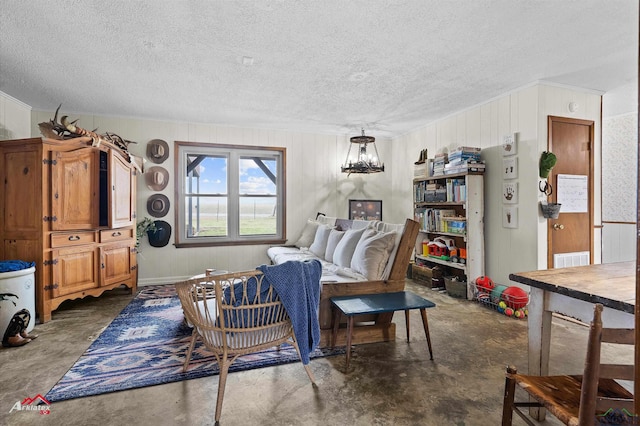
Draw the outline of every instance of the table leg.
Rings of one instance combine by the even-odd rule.
[[[420,311],[424,328],[429,350],[430,355],[430,359],[433,360],[432,346],[430,336],[428,325],[427,315],[426,310],[425,308],[421,308]]]
[[[549,359],[551,335],[551,330],[552,312],[545,309],[546,300],[545,302],[546,294],[544,290],[533,287],[530,288],[530,301],[528,309],[528,374],[533,375],[540,375],[544,376],[549,374]],[[546,413],[543,408],[529,408],[529,415],[540,422],[544,421]]]
[[[333,309],[332,326],[333,329],[331,341],[331,348],[334,348],[336,344],[337,340],[338,328],[339,330],[340,315],[341,311],[335,305],[331,308]]]
[[[347,342],[346,355],[346,361],[345,372],[349,371],[348,370],[351,356],[351,345],[352,335],[354,323],[354,315],[349,315],[348,318]]]
[[[406,330],[407,342],[411,341],[410,340],[410,325],[409,310],[405,310],[405,316]]]

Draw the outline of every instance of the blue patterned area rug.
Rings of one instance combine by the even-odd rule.
[[[173,285],[146,286],[99,336],[71,368],[45,396],[46,401],[52,402],[203,377],[219,374],[218,364],[201,342],[197,343],[187,372],[182,371],[184,361],[191,336],[191,329],[184,323],[182,309]],[[260,368],[300,361],[294,348],[284,344],[279,351],[275,348],[239,357],[230,367],[229,372]],[[345,354],[345,347],[333,349],[317,349],[311,353],[311,358]]]

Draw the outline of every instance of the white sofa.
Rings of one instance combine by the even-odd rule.
[[[413,250],[419,227],[418,223],[408,218],[404,224],[393,224],[377,221],[359,221],[324,217],[320,216],[315,220],[308,220],[300,237],[293,246],[270,247],[267,252],[272,263],[279,264],[292,260],[319,259],[323,266],[321,299],[320,306],[321,346],[327,346],[330,342],[332,314],[330,298],[335,296],[380,293],[400,291],[404,289],[404,281]],[[353,344],[393,340],[395,336],[395,325],[391,321],[391,315],[382,314],[371,318],[362,318],[368,322],[359,324],[353,331]],[[344,344],[346,334],[342,328],[338,335],[338,344]]]

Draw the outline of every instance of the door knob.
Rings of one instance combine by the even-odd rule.
[[[554,223],[553,228],[557,230],[561,230],[564,229],[564,225],[556,223]]]

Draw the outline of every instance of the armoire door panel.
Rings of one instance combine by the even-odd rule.
[[[117,228],[129,226],[134,223],[135,201],[135,196],[133,196],[135,188],[132,167],[118,155],[111,151],[110,154],[111,159],[110,163],[111,171],[110,169],[111,184],[109,189],[110,193],[110,228]]]
[[[99,202],[98,170],[99,164],[99,150],[87,148],[68,152],[56,152],[54,156],[56,162],[52,166],[52,198],[51,203],[52,207],[51,230],[62,230],[94,228],[98,226]]]
[[[53,250],[53,260],[54,263],[53,268],[54,274],[52,294],[56,297],[80,291],[98,287],[99,283],[98,250],[95,245],[88,245],[86,246]]]
[[[5,231],[15,235],[22,235],[37,232],[42,225],[41,209],[37,208],[42,192],[41,186],[42,164],[39,152],[34,149],[23,151],[8,151],[4,153],[2,163],[3,167],[2,174],[4,185],[2,196],[3,227]]]
[[[108,285],[122,283],[131,279],[134,259],[133,252],[133,247],[130,243],[106,244],[101,247],[101,262],[102,276],[101,285]]]

